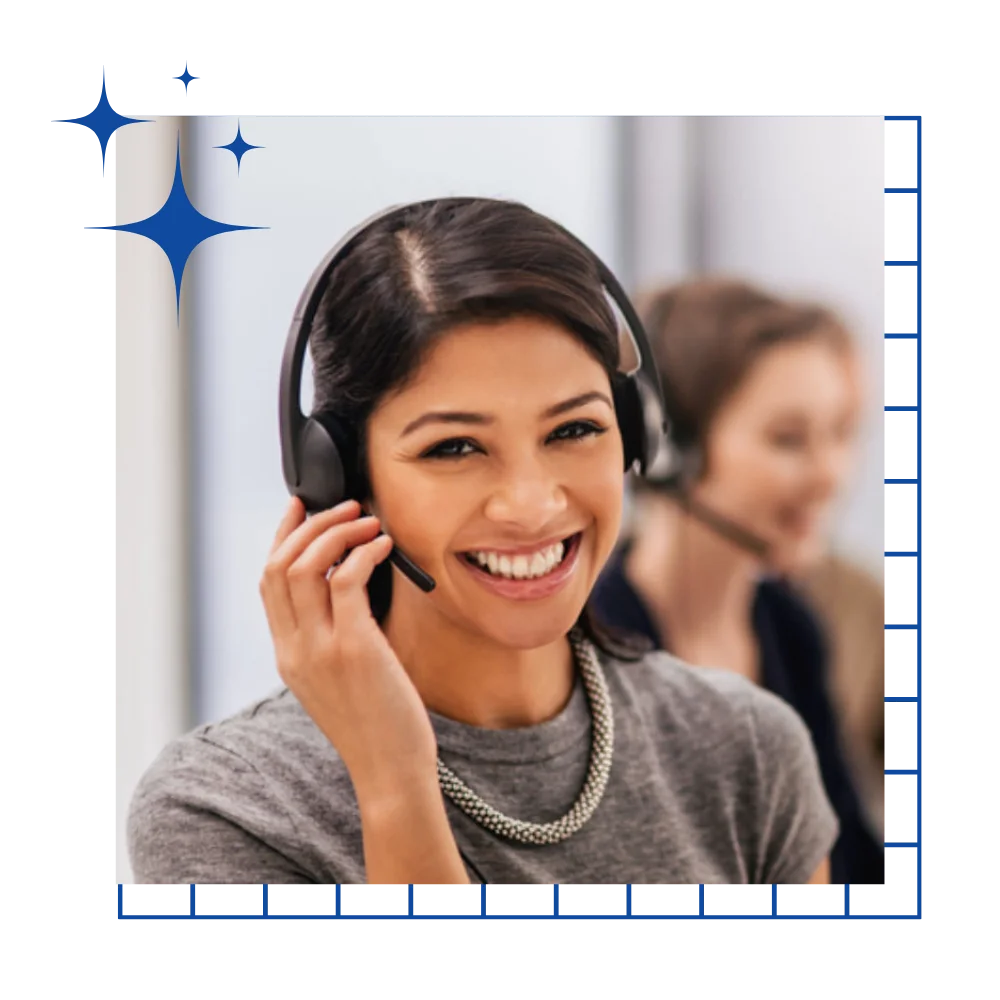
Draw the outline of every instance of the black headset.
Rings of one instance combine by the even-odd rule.
[[[314,318],[337,265],[347,256],[359,238],[372,224],[441,202],[458,207],[492,199],[468,198],[444,198],[391,207],[378,213],[347,233],[315,269],[300,296],[290,325],[282,360],[279,389],[279,422],[283,474],[289,492],[302,500],[308,513],[327,509],[349,498],[361,499],[358,463],[359,431],[337,416],[324,412],[303,415],[300,405],[302,368]],[[609,268],[580,240],[553,222],[593,259],[606,294],[617,309],[638,355],[639,366],[631,373],[618,372],[612,380],[614,407],[623,443],[626,472],[634,468],[642,476],[669,452],[667,416],[660,379],[646,334],[630,300]],[[428,593],[436,582],[395,546],[389,559],[416,585]]]
[[[672,397],[672,388],[668,379],[661,381],[660,387],[664,410],[670,414],[670,434],[663,436],[645,472],[644,478],[650,487],[666,492],[685,493],[700,473],[702,465],[701,449],[695,432],[677,417],[679,410]],[[670,300],[660,296],[654,300],[646,316],[651,329],[661,329],[665,326],[671,310]],[[646,399],[646,407],[652,407],[654,401]]]

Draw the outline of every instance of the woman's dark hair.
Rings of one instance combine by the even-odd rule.
[[[414,375],[436,340],[448,330],[469,321],[496,322],[522,315],[540,316],[557,322],[580,341],[613,378],[619,366],[619,340],[615,315],[606,299],[593,256],[556,224],[519,203],[481,199],[445,199],[406,207],[365,228],[331,276],[310,333],[314,389],[313,413],[330,413],[358,430],[358,476],[368,493],[365,429],[370,416],[384,395],[401,388]],[[592,641],[610,655],[633,658],[638,651],[625,635],[610,632],[596,622],[588,604],[577,624]],[[368,589],[373,615],[381,623],[390,607],[392,572],[388,561],[374,571]]]

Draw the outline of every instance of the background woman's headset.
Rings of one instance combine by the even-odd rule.
[[[704,447],[695,428],[679,417],[681,409],[675,401],[668,377],[660,386],[662,409],[671,415],[670,437],[663,436],[648,465],[644,478],[651,489],[671,495],[692,516],[729,541],[761,558],[766,558],[770,551],[770,543],[754,532],[707,506],[693,495],[693,487],[704,469]],[[647,318],[651,329],[658,331],[666,327],[674,301],[673,296],[661,295],[650,304]],[[655,417],[655,401],[647,396],[645,401],[648,411],[647,420]]]
[[[645,471],[644,478],[649,487],[668,492],[684,492],[697,478],[701,470],[701,452],[696,435],[686,423],[678,419],[678,410],[672,397],[672,389],[668,379],[660,381],[660,394],[663,408],[670,416],[670,435],[662,437]],[[644,312],[650,329],[654,331],[663,330],[673,308],[674,296],[661,294],[653,298]],[[646,394],[643,399],[650,418],[654,417],[657,400],[650,394]]]
[[[301,499],[309,513],[329,508],[349,498],[360,499],[357,464],[359,429],[329,412],[319,412],[307,417],[301,410],[300,401],[303,362],[315,315],[337,265],[347,256],[360,236],[374,223],[438,202],[460,205],[489,200],[476,198],[443,198],[392,207],[378,213],[345,235],[315,269],[300,296],[290,326],[282,359],[279,389],[279,421],[283,475],[290,494]],[[646,334],[630,300],[609,268],[580,240],[553,222],[594,260],[605,292],[626,324],[625,328],[639,359],[635,371],[617,373],[612,382],[615,411],[623,443],[626,472],[633,469],[645,476],[655,463],[670,461],[671,449],[667,434],[668,424],[661,383]],[[432,590],[436,582],[395,546],[389,558],[401,572],[425,592]]]

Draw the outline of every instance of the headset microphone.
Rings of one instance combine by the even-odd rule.
[[[434,589],[436,582],[432,577],[418,566],[394,544],[389,556],[390,561],[407,577],[424,592],[429,593]]]
[[[286,339],[279,384],[279,424],[283,474],[289,493],[302,499],[309,514],[332,507],[349,497],[362,500],[366,492],[358,459],[360,430],[330,411],[303,415],[300,400],[303,363],[316,313],[338,263],[347,255],[358,237],[373,224],[398,214],[403,221],[408,213],[440,203],[457,208],[491,200],[475,198],[446,198],[389,208],[373,216],[344,236],[315,269],[299,298]],[[639,361],[635,371],[616,373],[611,383],[615,410],[624,448],[625,472],[635,467],[644,476],[666,439],[667,419],[659,377],[651,349],[641,323],[626,293],[606,265],[580,240],[554,222],[557,227],[593,259],[605,293],[616,309]],[[389,557],[391,562],[422,591],[429,592],[435,587],[435,580],[394,545]]]
[[[704,459],[701,446],[692,432],[681,423],[674,423],[672,436],[662,439],[644,478],[650,487],[673,497],[692,516],[724,538],[762,559],[767,559],[772,544],[755,533],[696,499],[692,494],[692,488],[701,473]],[[653,391],[643,388],[642,397],[644,406],[652,411],[657,404]],[[672,413],[668,383],[664,383],[662,389],[667,409]]]
[[[696,500],[687,492],[679,492],[678,501],[688,513],[721,536],[762,559],[766,559],[771,549],[771,544],[742,526]]]

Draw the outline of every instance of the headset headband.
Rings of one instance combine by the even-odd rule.
[[[304,357],[315,316],[333,271],[356,237],[376,222],[408,207],[404,205],[395,205],[374,214],[346,233],[314,270],[298,299],[289,330],[282,362],[279,389],[279,418],[284,479],[290,488],[300,485],[297,441],[307,419],[300,408],[300,390]]]

